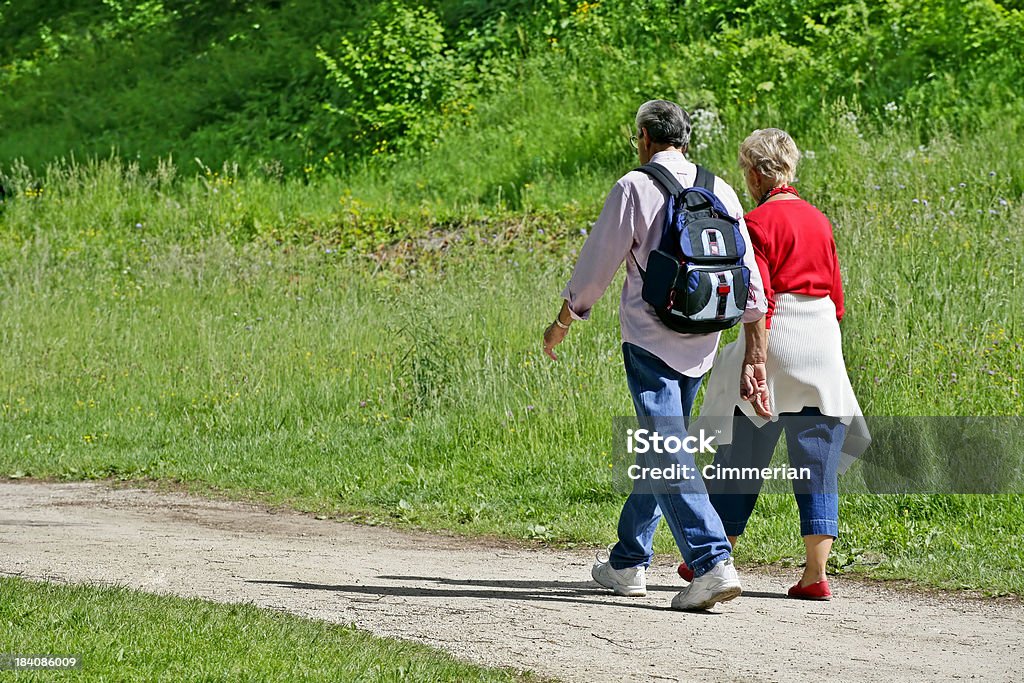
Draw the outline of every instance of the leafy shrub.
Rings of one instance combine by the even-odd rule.
[[[341,41],[340,52],[336,58],[319,48],[316,54],[326,67],[329,75],[346,96],[345,107],[332,109],[350,121],[353,141],[362,146],[370,146],[374,155],[395,149],[398,141],[408,134],[415,139],[451,90],[451,65],[444,38],[444,30],[436,14],[425,7],[408,7],[399,2],[391,1],[381,6],[382,17],[371,22],[364,33],[354,40],[345,37]]]
[[[940,127],[978,128],[1019,109],[1018,83],[1024,78],[1024,16],[1019,2],[921,0],[910,7],[902,0],[708,0],[497,0],[385,0],[366,3],[184,0],[4,1],[0,13],[0,165],[20,156],[37,169],[60,155],[106,156],[112,148],[149,166],[172,152],[179,158],[199,157],[211,165],[237,160],[246,167],[278,162],[291,174],[316,171],[347,176],[360,173],[367,152],[414,156],[435,151],[453,130],[483,143],[495,117],[479,115],[500,105],[511,109],[501,121],[506,139],[531,128],[537,115],[557,116],[578,97],[591,108],[568,157],[553,163],[545,153],[521,162],[546,173],[556,166],[571,174],[588,158],[601,165],[618,158],[618,149],[605,142],[623,122],[623,103],[664,96],[716,111],[728,126],[768,120],[800,132],[819,128],[831,103],[842,100],[871,117],[886,117],[890,103],[919,125],[924,138]]]

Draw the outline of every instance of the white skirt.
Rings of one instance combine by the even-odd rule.
[[[839,418],[847,427],[840,470],[845,471],[856,457],[862,454],[870,442],[870,434],[848,377],[842,350],[842,340],[834,303],[830,298],[785,293],[777,295],[768,340],[766,370],[774,422],[783,413],[796,413],[807,407],[817,407],[823,415]],[[759,428],[767,421],[757,416],[751,404],[739,398],[740,374],[745,353],[745,339],[742,330],[738,339],[721,349],[714,363],[698,418],[692,424],[691,431],[714,433],[716,442],[726,444],[732,442],[732,418],[737,407]]]

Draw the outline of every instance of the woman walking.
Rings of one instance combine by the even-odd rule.
[[[826,600],[832,597],[825,570],[834,539],[838,536],[838,470],[848,424],[861,413],[846,372],[839,325],[844,313],[844,299],[838,259],[831,224],[817,208],[800,198],[792,184],[800,154],[790,135],[779,129],[755,130],[740,146],[739,159],[750,194],[759,204],[745,217],[768,302],[766,325],[769,329],[766,368],[774,417],[770,422],[756,416],[749,404],[740,400],[737,356],[743,358],[743,337],[723,349],[710,378],[700,417],[693,428],[723,432],[716,437],[720,447],[713,463],[720,468],[767,468],[780,435],[785,430],[790,466],[805,473],[805,478],[793,481],[807,558],[802,577],[788,592],[794,598]],[[709,495],[734,547],[753,510],[763,482],[756,480],[708,480]],[[685,566],[679,568],[685,579]]]

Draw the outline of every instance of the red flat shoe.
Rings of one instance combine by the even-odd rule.
[[[827,580],[823,580],[806,586],[801,586],[799,582],[789,589],[788,594],[789,597],[798,599],[826,601],[832,599],[832,594]]]
[[[693,570],[689,568],[685,561],[683,561],[678,565],[677,572],[680,577],[684,580],[688,582],[693,582],[694,578],[694,574]]]

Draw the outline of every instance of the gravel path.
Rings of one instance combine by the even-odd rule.
[[[782,597],[793,571],[781,576],[744,571],[745,595],[709,614],[686,614],[666,609],[681,584],[667,560],[651,569],[648,597],[629,599],[608,595],[589,580],[590,554],[572,551],[540,551],[445,536],[354,525],[247,505],[96,483],[55,484],[0,483],[0,574],[64,582],[125,585],[152,592],[256,604],[328,621],[350,623],[377,634],[421,641],[475,662],[526,669],[568,681],[871,681],[1024,680],[1024,609],[1018,603],[974,599],[952,594],[930,595],[836,579],[836,599],[825,604],[794,601]]]

